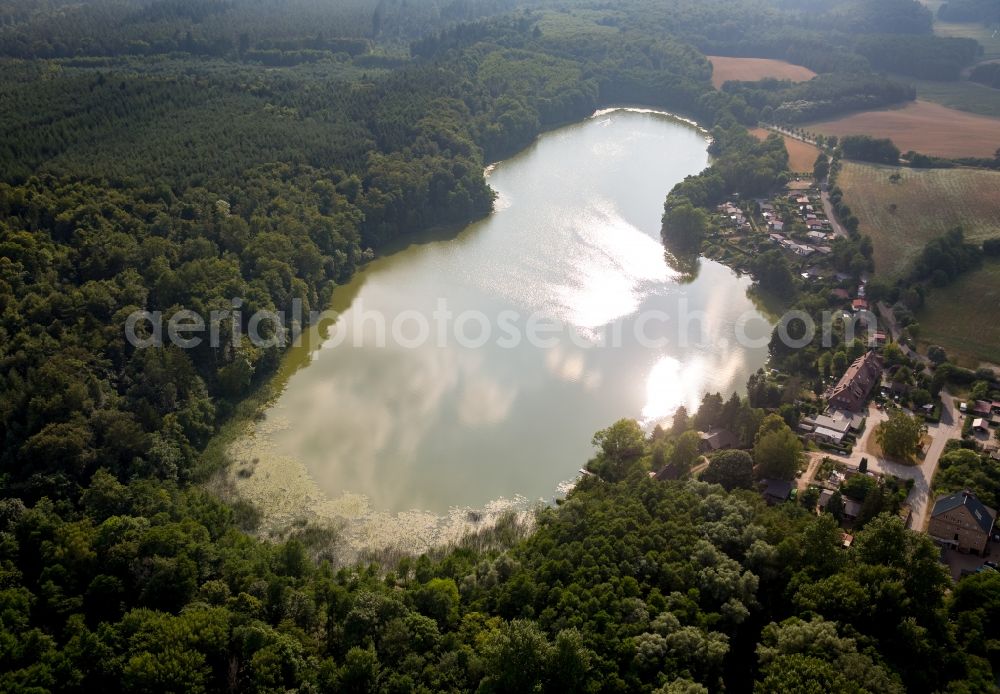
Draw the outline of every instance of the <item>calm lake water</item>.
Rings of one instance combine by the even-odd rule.
[[[696,279],[686,283],[666,264],[659,234],[663,199],[675,183],[707,166],[706,137],[699,130],[662,114],[618,109],[543,135],[524,152],[491,168],[488,181],[498,194],[495,213],[448,238],[425,238],[369,264],[350,284],[337,289],[333,307],[342,314],[336,327],[288,355],[284,389],[255,432],[257,450],[301,464],[319,492],[331,499],[350,497],[361,512],[400,512],[416,509],[439,515],[458,508],[482,508],[498,498],[550,499],[590,458],[592,433],[622,417],[635,417],[648,426],[669,418],[680,404],[694,410],[705,391],[741,392],[750,373],[765,364],[766,346],[746,347],[736,343],[736,322],[752,337],[766,336],[771,330],[746,293],[750,283],[720,264],[702,259]],[[537,313],[562,332],[539,330],[543,345],[510,338],[528,331],[528,316]],[[459,315],[470,310],[487,318],[492,333],[484,346],[461,344],[454,336],[458,326],[471,341],[483,342],[482,318]],[[429,339],[417,347],[422,320],[430,326]],[[443,306],[454,316],[449,322],[432,318]],[[386,340],[380,347],[378,320],[384,321]],[[637,326],[651,339],[640,340]]]

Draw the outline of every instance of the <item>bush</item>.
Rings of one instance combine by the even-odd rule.
[[[1000,238],[994,238],[983,241],[982,248],[984,255],[991,256],[991,257],[1000,256]]]

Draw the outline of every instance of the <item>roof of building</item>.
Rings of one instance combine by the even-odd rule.
[[[984,532],[989,533],[993,526],[996,515],[996,511],[988,507],[981,502],[970,491],[961,491],[942,497],[936,501],[931,515],[934,517],[963,506],[970,512]]]
[[[817,435],[825,437],[833,441],[840,442],[843,440],[845,434],[843,431],[839,431],[825,427],[817,426],[813,433]]]
[[[786,480],[782,480],[766,479],[761,481],[763,485],[762,494],[766,497],[770,497],[779,500],[783,500],[787,499],[793,487],[793,482]]]
[[[650,473],[651,476],[660,481],[665,481],[676,480],[680,478],[681,469],[679,466],[671,465],[667,465],[655,473]]]
[[[881,358],[873,351],[869,351],[853,362],[848,368],[837,384],[831,391],[828,399],[832,407],[855,411],[859,410],[865,401],[872,387],[878,380],[882,371]]]
[[[819,415],[809,420],[815,427],[832,429],[845,434],[851,428],[859,429],[865,419],[861,414],[849,413],[837,410],[831,410],[829,414],[825,414]]]
[[[726,448],[733,448],[738,444],[738,440],[735,434],[726,429],[717,428],[709,431],[700,433],[701,439],[714,450]]]
[[[847,497],[843,497],[844,507],[844,516],[851,518],[856,518],[860,515],[862,504]]]

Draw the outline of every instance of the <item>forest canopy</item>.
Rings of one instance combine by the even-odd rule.
[[[206,448],[221,426],[269,383],[284,350],[225,338],[218,347],[136,349],[124,339],[124,322],[136,310],[226,311],[241,296],[246,317],[257,310],[321,309],[372,255],[407,233],[481,218],[493,208],[484,166],[529,144],[542,131],[614,103],[639,103],[692,117],[711,133],[713,166],[679,184],[664,206],[665,241],[675,233],[697,246],[706,208],[733,194],[758,195],[787,180],[788,156],[781,137],[758,141],[745,128],[759,120],[789,123],[913,99],[913,88],[871,72],[927,54],[919,70],[949,69],[967,58],[971,44],[934,41],[927,9],[912,0],[747,1],[557,0],[93,0],[0,0],[0,577],[0,691],[38,692],[371,691],[750,691],[822,691],[863,681],[870,691],[986,691],[1000,662],[996,617],[1000,580],[984,574],[951,589],[931,543],[889,515],[872,517],[847,551],[835,522],[792,503],[770,509],[751,487],[750,453],[716,457],[705,482],[653,480],[657,460],[687,474],[699,456],[697,426],[723,423],[779,477],[791,476],[800,453],[783,421],[755,442],[765,406],[777,397],[759,377],[748,399],[709,398],[694,419],[676,417],[677,432],[648,434],[626,419],[596,434],[593,470],[563,504],[541,511],[527,540],[502,520],[489,550],[473,542],[390,565],[332,566],[323,546],[334,539],[312,527],[292,529],[282,543],[256,539],[258,513],[246,502],[224,503],[201,484],[224,463]],[[732,83],[715,91],[706,52],[786,58],[823,73],[809,82]],[[921,260],[933,274],[967,264],[961,234],[948,236],[945,261]],[[758,269],[777,293],[789,283],[788,267],[768,256]]]

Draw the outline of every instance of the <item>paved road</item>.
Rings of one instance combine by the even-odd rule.
[[[839,222],[830,200],[827,186],[825,182],[819,182],[821,187],[821,199],[825,215],[830,221],[834,234],[845,239],[851,237],[845,227]],[[793,133],[789,130],[776,126],[763,126],[769,129],[789,137],[811,145],[816,146],[815,140]],[[828,157],[828,162],[832,162],[832,158]]]
[[[825,454],[836,460],[856,469],[862,457],[867,457],[869,462],[868,469],[874,472],[893,475],[903,479],[914,479],[914,485],[907,500],[913,513],[911,527],[915,530],[924,531],[928,522],[931,503],[930,486],[946,443],[950,439],[961,438],[963,419],[954,406],[954,398],[946,391],[942,390],[941,397],[943,402],[941,423],[927,427],[932,440],[926,455],[919,466],[907,466],[892,462],[867,452],[868,442],[878,424],[888,418],[884,411],[870,405],[865,432],[848,457]]]

